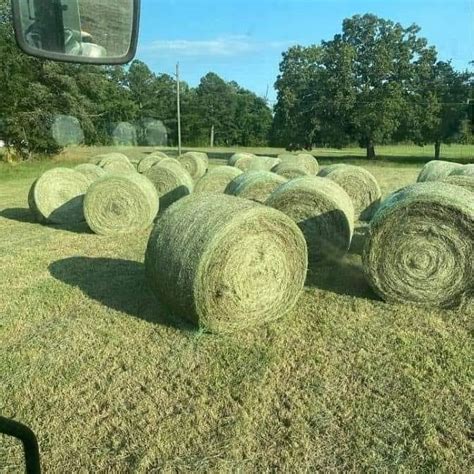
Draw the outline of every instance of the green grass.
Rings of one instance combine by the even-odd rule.
[[[363,278],[359,255],[362,236],[360,232],[350,255],[335,267],[322,268],[311,277],[295,311],[284,320],[255,330],[225,337],[210,336],[170,325],[144,280],[143,257],[149,232],[124,237],[102,238],[78,229],[39,226],[31,221],[26,202],[28,189],[35,176],[50,163],[41,162],[0,169],[0,413],[28,424],[38,435],[45,472],[254,471],[374,471],[469,472],[472,459],[472,305],[453,311],[387,305],[376,298]],[[361,162],[378,178],[385,193],[415,181],[420,165]],[[0,436],[0,472],[18,472],[22,466],[20,445]],[[59,157],[55,163],[71,165],[88,157],[84,155]]]

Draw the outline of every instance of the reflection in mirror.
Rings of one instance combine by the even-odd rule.
[[[23,0],[18,2],[21,23],[22,35],[26,43],[29,47],[43,52],[63,54],[72,58],[119,58],[127,55],[132,41],[134,17],[134,0]]]

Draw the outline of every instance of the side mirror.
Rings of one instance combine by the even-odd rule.
[[[29,55],[59,61],[93,64],[123,64],[132,60],[136,52],[139,26],[140,0],[12,0],[14,26],[17,42],[20,48]]]

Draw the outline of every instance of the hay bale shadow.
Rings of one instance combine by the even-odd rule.
[[[190,332],[194,332],[196,328],[185,322],[175,319],[154,296],[145,279],[145,269],[143,264],[139,262],[119,259],[79,257],[73,257],[54,262],[49,267],[50,274],[56,279],[73,287],[79,288],[88,297],[112,309],[149,322]]]
[[[9,208],[7,209],[3,209],[0,213],[0,217],[10,220],[25,223],[36,223],[35,219],[29,208]]]
[[[49,224],[40,223],[37,221],[29,208],[10,208],[0,211],[0,217],[13,221],[24,223],[35,224],[42,225],[50,229],[64,231],[79,234],[93,234],[85,222],[71,225],[61,224]]]
[[[355,255],[362,255],[365,244],[367,238],[367,234],[369,230],[369,224],[364,224],[360,223],[355,229],[352,239],[351,246],[348,253]]]
[[[329,261],[308,272],[306,286],[323,290],[342,295],[356,297],[376,301],[380,301],[380,299],[374,292],[367,281],[365,277],[359,257],[350,255],[341,260],[333,261]]]

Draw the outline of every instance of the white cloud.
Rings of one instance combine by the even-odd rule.
[[[145,45],[141,49],[141,53],[155,54],[179,57],[234,57],[254,53],[262,52],[269,49],[279,49],[283,50],[290,46],[294,42],[286,41],[258,41],[253,39],[249,36],[239,35],[235,35],[206,40],[191,40],[185,39],[163,40],[157,40]]]

